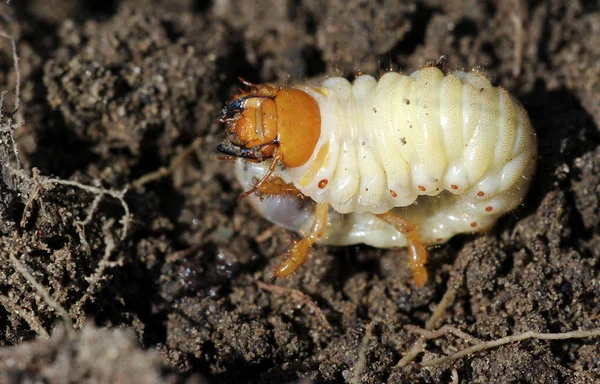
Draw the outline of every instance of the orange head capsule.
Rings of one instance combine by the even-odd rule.
[[[311,157],[321,132],[321,117],[319,107],[315,99],[305,92],[297,89],[281,89],[266,85],[258,85],[255,93],[243,94],[226,105],[217,116],[218,121],[227,123],[227,131],[231,136],[222,142],[217,149],[224,154],[260,161],[270,158],[275,158],[288,167],[297,167],[302,165]]]

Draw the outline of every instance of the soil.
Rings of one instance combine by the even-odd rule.
[[[2,39],[0,54],[0,89],[6,90],[0,136],[0,346],[0,382],[78,382],[269,383],[308,382],[333,383],[349,381],[362,357],[365,363],[356,383],[583,383],[600,382],[600,337],[555,341],[527,340],[479,352],[427,370],[419,364],[472,345],[451,334],[426,342],[426,351],[402,369],[394,366],[420,337],[406,325],[423,326],[450,284],[457,295],[440,320],[484,341],[529,331],[562,332],[600,328],[600,10],[596,1],[496,1],[306,0],[122,1],[32,0],[1,3],[1,30],[14,36],[20,60],[20,106],[14,114],[16,77],[9,39]],[[380,74],[391,68],[410,72],[445,55],[448,70],[482,68],[495,83],[509,89],[526,107],[539,137],[539,168],[525,203],[486,234],[458,237],[430,251],[429,282],[421,289],[414,288],[407,266],[407,251],[381,250],[363,246],[340,248],[319,246],[293,277],[274,281],[271,275],[295,236],[270,224],[236,199],[241,192],[228,162],[218,161],[215,147],[223,138],[223,128],[214,121],[215,114],[239,88],[238,76],[255,83],[317,81],[331,75]],[[139,179],[172,163],[161,178]],[[372,332],[361,352],[367,328]]]

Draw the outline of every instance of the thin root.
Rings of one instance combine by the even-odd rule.
[[[175,156],[171,161],[168,167],[161,167],[155,171],[146,174],[142,176],[133,182],[132,185],[134,189],[138,189],[146,184],[157,181],[172,174],[175,170],[179,168],[185,160],[199,148],[202,143],[201,138],[197,138],[187,147],[180,153]]]
[[[366,365],[366,355],[368,348],[369,342],[372,335],[372,323],[369,323],[366,327],[364,337],[362,341],[361,348],[359,352],[359,357],[357,361],[352,370],[353,372],[352,376],[348,384],[360,384],[360,377]]]
[[[165,258],[165,262],[169,264],[176,262],[190,256],[200,249],[206,243],[202,242],[193,245],[185,249],[177,251],[167,255]]]
[[[13,63],[16,77],[15,92],[15,104],[13,114],[17,112],[20,106],[20,89],[21,75],[19,65],[19,58],[17,52],[16,42],[14,38],[9,34],[0,30],[0,37],[10,40],[13,59]]]
[[[17,144],[14,138],[14,131],[22,126],[23,122],[15,122],[20,105],[20,97],[21,75],[15,39],[8,33],[0,30],[0,38],[8,39],[11,44],[14,68],[16,77],[14,109],[11,116],[0,128],[0,133],[8,134],[15,159],[15,168],[8,162],[1,169],[14,177],[28,184],[27,192],[29,195],[20,222],[21,229],[25,227],[34,203],[39,199],[44,189],[50,189],[57,185],[64,185],[80,189],[94,195],[94,199],[86,214],[85,219],[75,223],[82,245],[90,252],[89,244],[85,238],[85,226],[90,223],[101,201],[105,196],[109,196],[119,201],[123,209],[124,213],[120,221],[123,227],[121,233],[120,239],[125,240],[131,219],[130,209],[124,198],[128,188],[118,191],[87,185],[74,181],[39,176],[38,168],[32,168],[32,176],[28,175],[21,167],[19,159]],[[16,271],[22,275],[47,305],[55,310],[60,316],[64,323],[67,334],[70,338],[74,333],[73,321],[66,309],[58,302],[52,298],[47,289],[37,281],[29,270],[18,258],[20,247],[15,251],[9,252],[9,258]],[[103,228],[105,236],[105,254],[93,276],[88,280],[90,284],[85,294],[76,305],[81,306],[92,294],[106,267],[115,264],[108,262],[108,258],[116,245],[107,227]],[[34,314],[14,303],[8,298],[0,295],[0,303],[23,318],[40,337],[48,337],[48,333],[43,327],[41,322]],[[6,92],[0,92],[0,118],[4,117],[3,105]],[[0,15],[6,21],[6,15]]]
[[[454,302],[456,291],[462,283],[463,279],[463,272],[466,267],[467,261],[463,260],[465,253],[461,253],[456,259],[453,266],[454,272],[449,279],[447,285],[447,289],[443,296],[430,317],[425,324],[425,331],[431,331],[438,328],[443,316],[446,311]],[[408,350],[399,362],[397,363],[396,368],[401,368],[411,363],[421,352],[425,351],[426,338],[421,338],[414,343],[412,347]]]
[[[26,226],[28,218],[34,202],[37,198],[42,188],[39,179],[39,172],[37,168],[33,168],[32,175],[33,180],[35,185],[34,191],[30,195],[25,206],[20,223],[20,227],[23,228]]]
[[[30,327],[33,330],[39,335],[37,336],[47,339],[51,337],[41,323],[38,317],[34,313],[29,311],[15,303],[6,296],[0,294],[0,305],[1,303],[8,312],[14,313],[20,316]]]
[[[464,332],[453,326],[449,325],[445,325],[440,328],[436,330],[429,330],[425,329],[412,325],[406,325],[404,328],[410,332],[418,334],[422,336],[428,340],[438,338],[443,336],[447,334],[453,334],[459,338],[464,340],[473,344],[479,344],[483,342],[479,339],[474,337]]]
[[[258,235],[256,236],[255,241],[258,243],[262,243],[269,239],[273,236],[276,227],[271,227],[269,228]]]
[[[458,371],[455,369],[453,369],[451,375],[451,379],[452,379],[451,383],[454,384],[459,384],[459,378]]]
[[[429,319],[425,325],[425,330],[430,331],[436,328],[448,307],[453,304],[457,288],[450,284],[448,284],[447,290]],[[425,351],[426,338],[421,338],[416,342],[397,364],[396,367],[400,368],[405,366],[412,362],[421,352]]]
[[[9,253],[9,257],[14,267],[29,283],[38,293],[47,305],[53,308],[61,317],[64,323],[69,337],[73,335],[74,330],[72,320],[68,313],[62,305],[53,299],[45,288],[40,284],[36,280],[23,264],[11,253]]]
[[[526,40],[527,38],[525,28],[525,24],[528,18],[527,0],[515,0],[508,3],[512,10],[510,15],[510,19],[514,26],[514,32],[513,34],[514,38],[513,67],[512,72],[515,79],[521,75],[524,51]]]
[[[587,338],[600,336],[600,328],[597,329],[572,331],[563,333],[544,333],[529,331],[520,334],[508,336],[494,340],[479,343],[473,346],[461,350],[451,355],[429,360],[421,363],[421,367],[430,367],[442,365],[476,353],[482,351],[498,347],[504,345],[518,342],[529,339],[548,340],[559,340]],[[466,335],[468,340],[477,340],[477,339],[459,330],[459,333],[451,332],[462,338],[460,335]],[[435,337],[438,337],[448,332],[444,332]],[[436,332],[431,334],[437,334]]]
[[[115,190],[92,186],[80,183],[76,181],[36,176],[39,171],[35,168],[32,170],[34,177],[38,179],[37,184],[43,188],[50,188],[55,185],[62,185],[74,187],[90,193],[96,196],[100,195],[103,196],[107,195],[119,201],[123,209],[124,213],[120,221],[122,229],[120,240],[124,240],[128,233],[128,228],[131,221],[131,215],[129,207],[124,197],[127,192],[127,188],[120,190]],[[100,202],[98,201],[92,204],[91,208],[88,212],[85,219],[78,223],[83,224],[87,224],[91,220],[91,216]],[[26,173],[20,170],[9,168],[10,171],[16,176],[29,182],[31,179]]]
[[[81,328],[85,320],[85,313],[81,314],[81,309],[86,302],[95,292],[97,286],[104,274],[105,269],[108,267],[112,267],[121,264],[118,262],[109,262],[110,258],[116,246],[114,239],[110,231],[111,227],[113,226],[114,220],[109,220],[102,226],[105,242],[105,247],[104,254],[93,274],[88,279],[89,284],[83,296],[71,307],[70,312],[73,317],[77,317],[77,328]]]
[[[420,364],[421,367],[432,367],[446,364],[478,352],[529,339],[548,340],[558,340],[588,338],[600,336],[600,328],[589,330],[581,330],[562,333],[544,333],[529,331],[517,335],[513,335],[490,341],[483,341],[450,325],[445,325],[438,329],[441,319],[446,310],[454,301],[455,294],[463,279],[463,271],[468,261],[464,261],[461,253],[454,263],[455,273],[449,278],[447,290],[423,329],[413,325],[406,325],[405,328],[411,332],[420,334],[421,338],[417,341],[398,363],[395,367],[400,368],[412,362],[420,353],[425,351],[425,343],[429,340],[441,337],[447,334],[451,334],[474,345],[463,349],[453,354],[446,356],[425,361]],[[453,373],[453,383],[456,381]]]

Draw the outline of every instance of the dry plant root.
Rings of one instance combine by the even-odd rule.
[[[425,265],[427,262],[427,251],[421,240],[420,234],[414,225],[408,221],[391,212],[386,212],[376,215],[382,220],[395,227],[398,231],[406,236],[407,240],[407,246],[410,257],[410,268],[413,274],[413,278],[416,286],[421,287],[427,282],[428,274]]]
[[[476,345],[460,350],[453,354],[446,356],[425,361],[420,364],[423,367],[431,367],[446,364],[481,351],[487,350],[508,344],[515,343],[528,339],[547,340],[559,340],[587,338],[600,336],[600,328],[589,330],[580,330],[561,333],[544,333],[529,331],[516,335],[512,335],[489,341],[482,341],[452,326],[446,325],[435,331],[431,331],[413,326],[406,326],[409,330],[420,334],[427,340],[438,338],[449,333],[454,335],[468,342],[474,343]]]
[[[359,357],[357,361],[352,369],[352,376],[348,384],[360,384],[360,378],[363,371],[366,365],[366,354],[368,350],[368,345],[372,335],[373,323],[368,323],[365,328],[365,334],[362,341],[361,346],[359,353]]]
[[[278,268],[275,273],[275,277],[286,277],[291,275],[299,266],[305,262],[310,247],[322,237],[325,232],[327,224],[327,218],[329,205],[320,203],[316,205],[313,225],[307,235],[293,246],[288,257]]]
[[[451,306],[454,301],[456,292],[456,288],[448,283],[448,288],[441,300],[436,307],[430,318],[428,320],[425,325],[425,330],[432,330],[436,328],[446,310]],[[422,338],[417,340],[397,364],[395,368],[401,368],[409,364],[421,353],[425,351],[425,344],[427,340]]]
[[[527,37],[526,24],[529,18],[527,4],[527,0],[513,0],[506,3],[512,10],[510,14],[510,19],[514,26],[514,33],[513,66],[512,73],[514,78],[517,79],[521,75],[523,59]]]
[[[70,338],[72,336],[74,330],[72,320],[65,308],[51,297],[47,290],[39,283],[21,262],[17,259],[13,253],[9,253],[9,257],[14,267],[28,282],[37,292],[47,304],[55,310],[61,317],[64,323],[67,334]],[[49,334],[44,330],[43,331],[39,330],[38,334],[45,336]]]
[[[94,196],[93,201],[87,209],[85,218],[74,222],[75,229],[79,235],[81,244],[87,253],[91,253],[90,247],[85,237],[85,226],[90,223],[102,200],[107,197],[111,197],[121,204],[123,211],[120,221],[122,228],[119,238],[122,242],[127,236],[131,218],[131,213],[125,199],[127,188],[120,190],[115,190],[83,184],[76,181],[41,176],[37,168],[32,168],[31,176],[21,168],[17,145],[14,138],[14,131],[22,126],[23,122],[15,122],[20,105],[20,88],[21,76],[19,66],[19,59],[15,39],[8,33],[0,31],[0,37],[10,41],[16,78],[14,109],[11,116],[5,119],[3,109],[6,92],[0,92],[0,116],[1,122],[0,133],[8,135],[8,142],[11,143],[14,162],[9,160],[2,164],[2,171],[21,181],[26,185],[21,192],[28,196],[19,224],[25,230],[35,203],[41,204],[43,197],[43,192],[51,190],[58,185],[79,189]],[[27,255],[26,246],[15,246],[8,255],[11,263],[15,270],[21,274],[33,289],[43,300],[50,307],[63,319],[67,336],[72,337],[75,328],[80,328],[85,320],[85,314],[80,314],[81,307],[93,296],[99,282],[104,276],[105,268],[120,265],[120,262],[111,262],[109,259],[116,245],[111,232],[114,222],[111,218],[103,227],[104,241],[105,246],[104,255],[93,274],[87,280],[89,284],[85,293],[71,309],[71,313],[60,303],[53,298],[45,287],[36,280],[26,265],[21,259],[21,255]],[[8,312],[13,312],[23,318],[38,335],[47,338],[50,333],[43,326],[42,322],[35,313],[23,308],[7,296],[0,295],[0,303]],[[73,318],[77,318],[77,322],[73,324]]]
[[[454,302],[457,290],[463,282],[463,272],[468,262],[465,258],[464,253],[461,253],[456,259],[454,263],[454,272],[449,278],[447,284],[447,288],[442,298],[425,324],[425,330],[429,331],[438,328],[441,322],[443,316],[446,311]],[[424,338],[419,338],[404,355],[401,360],[397,363],[396,368],[401,368],[409,364],[421,353],[425,351],[425,345],[427,340]]]
[[[406,325],[405,329],[421,336],[404,355],[401,360],[397,363],[396,368],[402,368],[413,362],[418,355],[426,350],[426,341],[451,334],[473,345],[450,355],[425,361],[418,364],[423,368],[443,365],[478,352],[529,339],[548,340],[559,340],[587,338],[600,336],[600,328],[589,330],[580,330],[561,333],[543,333],[530,331],[489,341],[483,341],[451,325],[439,326],[446,310],[453,304],[457,290],[463,282],[463,271],[468,261],[463,260],[462,253],[454,262],[455,273],[450,276],[447,285],[447,290],[423,328],[412,325]]]
[[[173,157],[168,167],[161,167],[155,171],[145,174],[133,182],[132,185],[134,189],[138,189],[146,184],[157,181],[172,174],[177,169],[185,162],[185,160],[199,148],[202,143],[202,138],[197,138],[180,153]]]

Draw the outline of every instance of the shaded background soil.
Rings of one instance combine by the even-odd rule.
[[[415,363],[401,369],[393,367],[419,337],[403,327],[408,324],[423,326],[452,276],[458,294],[442,320],[484,341],[526,331],[559,332],[600,327],[600,12],[597,1],[351,1],[136,0],[129,1],[15,0],[0,7],[2,30],[15,36],[20,57],[21,105],[15,116],[3,116],[1,135],[2,180],[0,186],[0,381],[97,382],[281,383],[302,380],[335,383],[350,379],[368,325],[372,326],[360,383],[403,382],[448,383],[454,368],[461,383],[524,382],[565,383],[600,382],[600,340],[526,341],[478,353],[437,368],[421,369]],[[271,273],[295,236],[269,224],[236,198],[240,192],[229,163],[218,161],[215,146],[223,137],[222,127],[215,124],[214,115],[239,87],[237,75],[253,82],[317,81],[331,75],[377,74],[389,69],[410,71],[445,54],[449,69],[483,68],[494,82],[510,90],[526,106],[539,137],[540,163],[534,184],[523,206],[486,235],[459,237],[431,251],[430,280],[423,289],[413,289],[405,251],[380,250],[362,246],[342,248],[318,246],[298,274],[273,283],[303,292],[306,296],[270,291],[256,282],[272,283]],[[16,266],[22,265],[68,312],[79,332],[70,335],[56,310],[38,295]],[[428,341],[427,350],[416,362],[447,354],[470,344],[454,336]],[[0,57],[0,89],[13,90],[16,79],[9,42],[3,41]],[[115,196],[49,181],[50,176],[117,191],[129,186],[124,198],[131,213],[130,219]],[[180,153],[187,153],[167,177],[142,184],[138,178],[167,165]],[[8,119],[25,122],[14,132],[20,163],[14,155]],[[7,93],[4,112],[13,111],[15,96]],[[36,180],[28,177],[35,166],[42,175]]]

